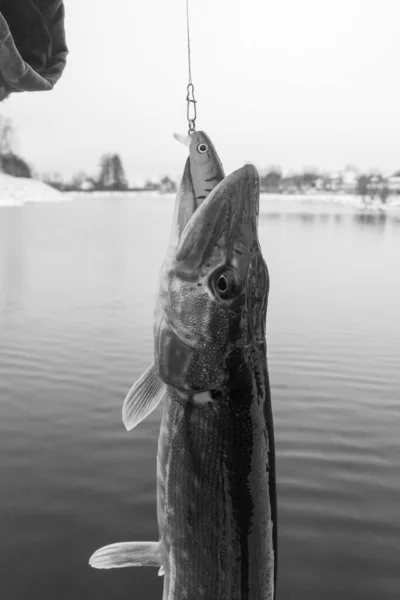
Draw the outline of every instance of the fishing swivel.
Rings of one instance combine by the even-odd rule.
[[[187,119],[189,128],[188,130],[188,134],[191,135],[195,132],[195,122],[197,117],[196,102],[194,95],[194,85],[190,82],[187,87],[187,94],[186,98],[187,104]]]

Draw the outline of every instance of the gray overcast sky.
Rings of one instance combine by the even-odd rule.
[[[400,166],[400,0],[194,0],[190,0],[193,78],[198,102],[198,128],[206,131],[214,142],[227,172],[251,161],[261,169],[271,164],[280,164],[285,170],[311,166],[336,170],[349,163],[365,168],[377,166],[389,173]],[[15,94],[0,107],[3,113],[13,118],[18,134],[17,150],[39,171],[59,171],[68,176],[79,170],[96,173],[100,154],[109,151],[119,152],[131,182],[168,173],[175,176],[181,173],[188,150],[173,139],[172,133],[187,130],[185,98],[187,81],[186,27],[185,0],[66,0],[66,34],[70,52],[65,73],[52,92]]]

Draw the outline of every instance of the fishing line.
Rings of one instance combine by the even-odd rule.
[[[191,135],[195,132],[195,123],[197,116],[197,110],[196,106],[197,102],[194,95],[194,86],[192,82],[191,59],[191,50],[190,29],[189,6],[189,0],[186,0],[186,13],[187,35],[187,42],[188,64],[188,72],[189,82],[187,86],[187,93],[186,98],[187,104],[187,108],[188,134]]]
[[[191,50],[190,29],[189,8],[189,0],[186,0],[186,11],[187,33],[187,40],[188,62],[189,84],[189,85],[192,84],[191,63]]]

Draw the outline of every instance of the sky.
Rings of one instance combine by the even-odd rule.
[[[400,0],[189,0],[192,56],[192,72],[198,111],[197,129],[204,129],[213,141],[227,173],[250,161],[262,170],[271,165],[281,165],[284,171],[313,167],[323,170],[337,170],[350,163],[363,170],[377,167],[389,174],[400,168]],[[173,132],[185,133],[187,129],[185,100],[188,77],[185,0],[65,0],[66,32],[69,55],[63,76],[51,92],[14,94],[0,106],[0,113],[12,118],[17,134],[16,151],[39,172],[59,172],[67,178],[80,170],[96,176],[101,154],[112,151],[120,154],[130,182],[139,183],[148,178],[156,179],[167,174],[177,179],[183,169],[188,149],[173,139]]]

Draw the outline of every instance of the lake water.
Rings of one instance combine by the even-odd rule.
[[[156,540],[156,451],[161,407],[129,435],[121,423],[121,405],[128,388],[152,361],[152,315],[158,272],[168,238],[173,202],[171,197],[139,196],[132,198],[81,199],[57,204],[34,204],[0,210],[0,594],[3,599],[100,600],[162,599],[162,580],[155,569],[125,569],[102,572],[88,567],[88,557],[101,545],[122,540]],[[262,199],[259,236],[272,279],[267,323],[269,362],[276,436],[279,522],[279,556],[278,597],[283,600],[398,600],[400,596],[400,218],[381,215],[370,216],[339,206]]]

